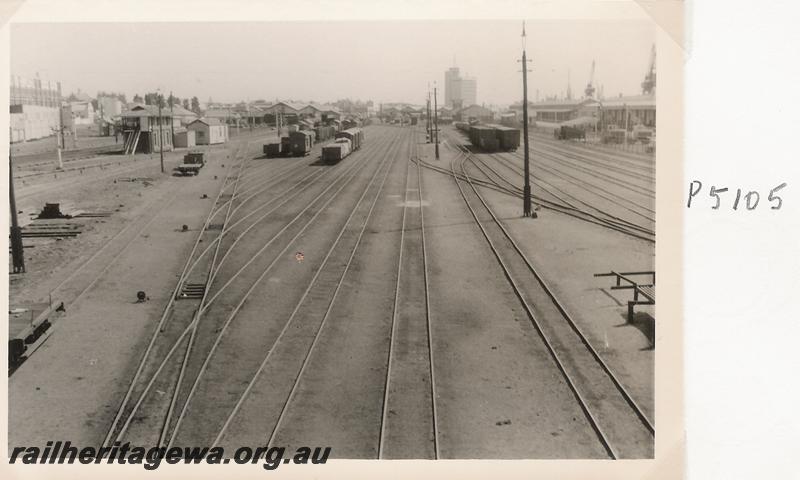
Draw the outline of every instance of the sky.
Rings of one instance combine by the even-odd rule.
[[[407,20],[398,21],[155,23],[13,23],[10,41],[10,73],[28,80],[38,73],[42,81],[61,81],[63,94],[80,90],[94,96],[99,91],[123,91],[130,98],[159,88],[182,98],[196,96],[204,103],[210,99],[223,102],[284,99],[325,102],[345,98],[390,102],[424,103],[428,84],[444,87],[444,71],[455,63],[465,75],[476,77],[478,104],[507,105],[522,98],[519,58],[522,50],[521,21],[479,20],[432,21]],[[528,77],[529,97],[565,94],[569,74],[573,96],[581,96],[590,74],[592,59],[596,61],[595,86],[603,84],[605,96],[639,94],[655,38],[655,28],[647,21],[540,20],[527,22],[527,52],[531,70]]]

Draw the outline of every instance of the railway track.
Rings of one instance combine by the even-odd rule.
[[[650,224],[644,225],[626,219],[599,207],[593,203],[578,198],[574,195],[538,176],[531,174],[532,183],[536,186],[536,191],[544,192],[545,196],[536,193],[533,198],[541,207],[567,215],[614,230],[632,237],[651,242],[655,242],[655,233]],[[447,142],[445,146],[454,150],[460,155],[465,155],[469,160],[486,178],[483,180],[472,177],[472,181],[482,186],[494,189],[513,196],[522,197],[522,188],[515,182],[495,168],[498,164],[509,170],[516,176],[523,177],[523,169],[507,158],[489,153],[489,157],[498,160],[496,165],[490,165],[478,156],[472,155],[463,145]],[[655,222],[644,212],[636,212],[650,222]],[[453,174],[438,167],[426,165],[449,175]],[[572,181],[575,185],[582,187],[586,185]]]
[[[106,439],[106,443],[115,439],[127,438],[131,436],[129,429],[134,418],[140,419],[135,422],[140,433],[131,435],[137,437],[153,437],[153,428],[158,426],[151,423],[146,429],[138,428],[141,419],[148,417],[147,413],[136,412],[143,407],[147,411],[152,413],[152,395],[153,385],[168,385],[173,382],[164,380],[156,382],[157,378],[165,371],[169,360],[187,335],[195,331],[199,341],[205,339],[205,345],[197,347],[195,356],[186,354],[182,360],[173,363],[178,363],[179,373],[182,369],[184,373],[171,376],[179,386],[190,381],[191,387],[187,395],[180,394],[180,400],[171,400],[170,405],[165,412],[163,409],[158,417],[167,419],[158,430],[159,441],[163,444],[171,444],[175,439],[183,420],[190,411],[190,401],[200,382],[206,369],[215,365],[211,360],[227,329],[245,302],[259,283],[299,236],[309,227],[321,212],[325,211],[325,207],[345,188],[359,171],[360,163],[351,158],[350,165],[343,169],[337,169],[338,176],[299,213],[257,253],[253,254],[251,260],[259,256],[273,240],[286,231],[296,220],[304,215],[308,216],[309,209],[313,206],[318,206],[313,215],[286,245],[282,250],[253,282],[252,277],[257,272],[250,272],[247,281],[251,286],[231,313],[226,322],[221,327],[219,321],[198,321],[202,316],[213,318],[221,313],[214,311],[208,312],[208,306],[215,297],[208,299],[203,307],[196,309],[198,313],[178,335],[177,341],[174,334],[171,342],[165,342],[164,351],[170,345],[169,351],[163,352],[159,357],[164,357],[156,369],[156,362],[152,361],[147,374],[141,375],[141,368],[131,385],[140,384],[137,389],[138,401],[130,408],[124,407],[133,395],[128,393],[120,408],[118,416]],[[335,187],[337,187],[333,195],[326,199],[323,205],[317,205],[324,195]],[[214,278],[220,271],[222,259],[213,268],[209,278]],[[203,331],[193,329],[197,326],[203,326],[204,323],[212,323],[210,333],[207,325]],[[179,398],[178,390],[184,390],[173,386],[172,391],[173,399]],[[128,417],[119,429],[116,425],[122,416]],[[246,231],[261,220],[263,216],[247,225]],[[251,262],[247,262],[244,266],[238,268],[237,275],[249,266]],[[224,246],[226,253],[232,252],[234,244]],[[186,272],[192,267],[187,260]],[[181,329],[187,322],[172,322],[180,324]],[[189,364],[190,358],[193,365],[190,369],[185,366]],[[208,348],[211,339],[215,339],[212,347]],[[203,364],[198,369],[197,364],[201,359]],[[180,404],[180,412],[174,416],[172,412],[177,412]],[[240,291],[246,289],[231,289],[231,291]],[[221,290],[218,290],[214,296],[218,296]],[[246,220],[247,215],[238,221]],[[215,252],[220,250],[215,245]],[[231,304],[227,299],[224,304]],[[161,323],[156,333],[162,328]],[[150,401],[145,401],[149,394]],[[174,327],[177,333],[180,328]],[[316,179],[323,178],[320,174]],[[173,416],[176,420],[171,423]],[[222,210],[217,207],[216,212]],[[173,370],[177,367],[173,365]]]
[[[584,211],[592,210],[597,214],[605,217],[611,222],[638,232],[654,236],[653,226],[655,223],[654,210],[639,204],[625,197],[564,172],[553,170],[539,163],[536,168],[541,172],[548,174],[553,180],[578,187],[571,192],[562,187],[557,186],[554,181],[546,181],[541,173],[535,177],[531,174],[532,181],[562,203],[576,209]],[[487,154],[518,177],[524,178],[524,170],[505,154]],[[646,221],[644,225],[622,217],[621,215],[636,216],[638,221]],[[597,205],[597,197],[602,202],[608,202],[604,208]],[[620,209],[620,213],[612,213],[608,207]],[[596,201],[587,199],[588,195]]]
[[[539,160],[544,159],[549,162],[549,169],[558,171],[561,175],[570,175],[558,167],[566,167],[577,173],[587,174],[593,179],[602,181],[614,185],[623,189],[642,196],[654,199],[655,195],[655,190],[650,187],[655,184],[654,178],[648,177],[629,178],[625,180],[603,173],[609,169],[602,166],[598,169],[594,168],[589,168],[581,164],[573,162],[566,158],[561,154],[554,154],[536,146],[531,149]],[[519,152],[516,152],[512,155],[519,159],[523,158]],[[645,184],[643,185],[632,183],[637,181]],[[543,162],[539,161],[540,167]]]
[[[381,163],[374,171],[335,237],[300,297],[285,320],[279,320],[280,332],[258,351],[267,351],[256,367],[242,369],[250,376],[246,380],[247,387],[240,394],[233,405],[225,406],[224,422],[215,432],[213,445],[232,441],[231,437],[240,439],[237,444],[249,442],[262,444],[273,445],[286,422],[287,416],[301,380],[314,353],[361,240],[391,166],[391,152],[395,147],[390,146]],[[253,417],[248,413],[256,402],[256,408],[263,407],[264,402],[271,406],[270,411],[278,415],[267,414],[266,418],[253,422],[247,421]],[[358,212],[365,217],[360,227],[351,225]],[[371,202],[363,202],[369,192],[375,192]],[[269,386],[257,385],[269,377]],[[253,390],[259,391],[259,398],[253,397]],[[238,428],[230,428],[239,419]],[[247,427],[240,424],[246,421]]]
[[[89,147],[77,150],[62,150],[62,162],[68,164],[72,162],[90,157],[106,154],[122,152],[122,144],[115,144],[113,145],[105,145],[93,147]],[[16,165],[27,168],[57,164],[57,150],[24,155],[14,155],[14,160]]]
[[[630,163],[654,168],[655,156],[616,148],[601,144],[590,144],[586,145],[581,142],[573,141],[568,141],[569,147],[564,147],[563,141],[557,141],[550,135],[545,135],[532,133],[530,137],[540,143],[544,143],[556,147],[567,148],[580,151],[590,155],[597,155],[602,156],[612,162],[617,162],[624,160]]]
[[[410,157],[406,165],[403,207],[400,240],[387,360],[378,449],[378,458],[417,458],[440,459],[439,440],[431,317],[424,215],[422,168],[418,162],[412,162]],[[412,157],[417,159],[415,135],[412,135]],[[416,192],[416,205],[410,205],[409,192]]]
[[[164,197],[156,197],[151,200],[145,210],[154,213],[139,218],[128,224],[110,238],[86,260],[82,261],[78,267],[49,291],[50,298],[56,299],[63,302],[66,310],[71,310],[71,307],[87,295],[113,265],[118,257],[122,256],[133,244],[136,239],[156,220],[161,209],[154,206],[168,207],[183,190],[187,184],[181,184],[178,188],[171,191]],[[51,328],[25,352],[27,357],[32,356],[49,338],[57,329]],[[74,284],[80,286],[77,290],[73,288]],[[116,249],[111,248],[122,242]],[[103,259],[101,265],[96,264]],[[243,146],[247,149],[248,145]]]
[[[509,233],[473,182],[466,168],[467,154],[462,154],[450,163],[451,174],[472,217],[535,330],[549,353],[555,367],[563,378],[583,412],[597,439],[610,458],[648,458],[653,456],[655,429],[652,422],[603,360],[549,286]],[[457,162],[460,174],[456,169]]]
[[[186,273],[199,246],[202,241],[203,234],[219,210],[211,210],[199,232],[171,296],[142,356],[132,379],[120,405],[117,410],[110,427],[103,441],[103,446],[108,446],[121,437],[127,428],[137,407],[129,411],[129,402],[133,395],[139,380],[142,376],[148,360],[156,345],[156,341],[161,337],[165,323],[170,315]],[[215,200],[215,204],[218,203],[229,186],[228,181],[231,177],[231,172],[234,168],[231,162],[226,174],[226,179]],[[126,413],[130,415],[118,431],[118,425]],[[245,159],[241,159],[242,164]]]

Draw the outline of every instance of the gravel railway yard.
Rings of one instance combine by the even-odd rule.
[[[64,304],[47,333],[27,350],[28,359],[9,377],[9,445],[34,445],[57,437],[96,446],[124,443],[165,446],[328,445],[336,458],[652,458],[654,451],[654,307],[638,305],[633,319],[626,319],[630,290],[612,290],[613,280],[594,273],[653,270],[655,243],[655,163],[653,157],[531,136],[532,182],[537,219],[521,217],[522,152],[474,152],[458,129],[442,126],[439,160],[423,126],[364,126],[365,144],[337,164],[322,163],[319,144],[304,158],[266,158],[259,152],[276,133],[267,129],[234,138],[227,144],[203,148],[208,164],[194,178],[169,175],[181,154],[166,153],[167,174],[160,173],[158,155],[104,155],[70,160],[71,169],[42,175],[35,161],[16,169],[18,209],[30,218],[47,202],[58,201],[74,218],[49,222],[46,228],[78,229],[76,236],[25,238],[29,274],[11,278],[11,304],[28,312],[12,317],[10,336],[23,335],[33,316],[51,302]]]

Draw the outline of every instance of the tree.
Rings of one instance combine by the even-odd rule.
[[[135,94],[133,98],[133,102],[136,103],[142,103],[143,101],[142,97],[138,94]]]
[[[199,99],[195,96],[194,95],[191,99],[191,110],[196,113],[199,114],[201,111],[199,103]]]
[[[188,110],[190,109],[190,103],[188,98],[184,98],[182,102],[183,109],[184,108]]]

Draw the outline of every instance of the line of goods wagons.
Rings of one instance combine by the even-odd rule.
[[[320,126],[310,130],[301,130],[291,131],[280,139],[280,143],[271,143],[263,145],[263,152],[268,157],[282,157],[291,156],[296,157],[309,155],[315,143],[323,142],[333,138],[334,141],[322,147],[322,162],[333,162],[340,161],[356,150],[360,149],[364,141],[364,133],[361,128],[355,127],[339,131],[333,126]]]
[[[502,125],[490,125],[472,124],[464,122],[455,122],[455,127],[466,134],[472,145],[485,151],[512,151],[517,149],[520,144],[520,130]]]

